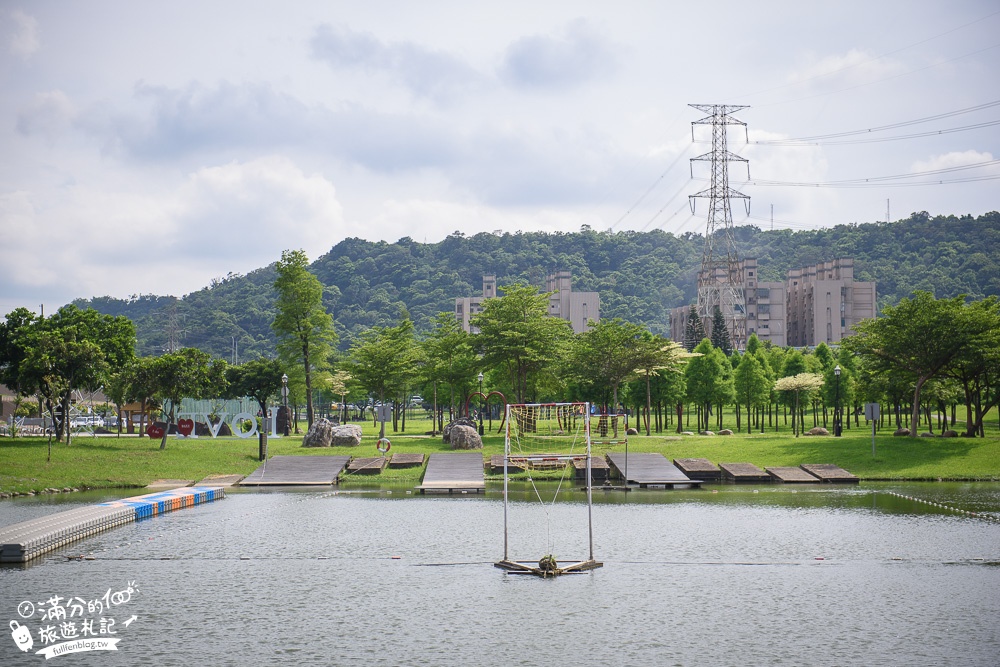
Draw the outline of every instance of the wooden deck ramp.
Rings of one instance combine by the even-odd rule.
[[[721,472],[718,466],[707,459],[703,458],[682,458],[673,460],[674,465],[678,467],[683,473],[689,477],[706,481],[717,481],[721,479]]]
[[[436,453],[429,456],[422,484],[416,488],[422,493],[485,493],[484,461],[482,454],[475,452],[466,453]]]
[[[780,483],[819,483],[820,479],[800,468],[796,467],[769,467],[765,468],[766,472],[772,477],[773,481]]]
[[[240,482],[240,486],[317,485],[334,485],[350,460],[350,456],[343,455],[323,456],[304,456],[275,456],[267,460],[256,470]]]
[[[720,463],[719,466],[723,472],[723,481],[734,483],[765,483],[773,481],[771,476],[757,466],[746,462],[741,463]]]
[[[855,484],[859,483],[859,478],[845,470],[833,464],[803,464],[799,467],[805,471],[817,477],[821,482],[830,483],[844,483]]]
[[[703,480],[692,480],[660,453],[633,453],[628,456],[627,463],[627,478],[626,483],[635,483],[641,488],[660,486],[670,488],[700,486]],[[606,455],[612,467],[620,477],[625,478],[626,456],[624,452],[611,452]]]

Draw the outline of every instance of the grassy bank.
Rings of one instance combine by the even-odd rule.
[[[714,462],[750,462],[760,466],[796,466],[803,463],[835,463],[864,479],[935,480],[1000,480],[1000,435],[993,428],[985,438],[907,438],[877,435],[875,458],[871,454],[871,435],[845,431],[844,437],[794,437],[791,433],[720,436],[711,437],[666,435],[632,436],[629,440],[629,452],[659,452],[670,458],[706,458]],[[256,439],[222,438],[170,439],[165,450],[149,438],[77,436],[71,446],[53,442],[51,462],[47,461],[46,438],[0,438],[0,492],[28,492],[51,488],[140,488],[157,479],[199,480],[213,474],[250,474],[258,465]],[[327,455],[349,453],[355,456],[375,456],[374,431],[368,423],[363,444],[354,450],[301,448],[301,437],[269,439],[269,455]],[[451,450],[440,438],[411,434],[392,434],[392,452],[417,452],[427,454]],[[419,481],[422,469],[387,470],[380,475],[349,476],[343,483],[354,485]],[[484,439],[484,456],[503,453],[503,437],[489,433]],[[569,451],[569,440],[553,438],[554,450]],[[595,447],[595,454],[608,450],[604,447]]]

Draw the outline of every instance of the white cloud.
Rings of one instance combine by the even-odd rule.
[[[924,172],[970,165],[995,160],[990,152],[981,152],[972,150],[948,152],[944,154],[933,156],[925,160],[920,160],[913,163],[910,169],[910,173]],[[961,174],[973,174],[973,169],[966,172],[960,172],[948,178],[962,178]],[[990,170],[996,172],[996,165]]]
[[[370,33],[356,31],[341,25],[322,24],[316,28],[310,42],[310,52],[313,58],[324,62],[334,68],[357,68],[373,72],[380,72],[403,84],[415,96],[445,100],[479,81],[481,75],[457,57],[447,52],[428,48],[413,42],[383,42]]]
[[[788,76],[788,83],[805,83],[819,89],[867,84],[901,72],[904,68],[900,62],[884,57],[876,56],[869,52],[861,49],[852,49],[844,53],[832,54],[821,57],[810,53]]]
[[[192,175],[178,193],[176,205],[171,207],[171,223],[178,247],[182,245],[188,258],[204,258],[216,255],[220,248],[229,248],[238,259],[239,271],[249,270],[273,261],[285,247],[305,248],[311,257],[326,251],[345,233],[341,208],[333,185],[320,174],[307,175],[286,157],[269,156],[244,163],[232,162],[225,165],[201,169]]]
[[[244,163],[237,162],[196,170],[181,186],[164,192],[139,182],[130,184],[141,191],[75,186],[60,194],[57,205],[42,208],[35,200],[55,200],[52,196],[19,191],[0,194],[0,237],[16,239],[17,251],[8,253],[0,266],[0,303],[12,292],[59,295],[61,304],[73,298],[106,295],[123,297],[136,292],[185,294],[206,285],[212,277],[230,272],[247,272],[274,262],[285,248],[304,248],[312,258],[326,251],[345,234],[341,208],[334,186],[320,174],[307,174],[285,157],[264,157]]]
[[[73,105],[65,93],[59,90],[40,93],[36,93],[32,101],[18,112],[16,127],[19,133],[25,136],[40,134],[51,140],[53,136],[63,131],[73,120],[75,113]]]
[[[505,54],[501,68],[501,77],[517,86],[532,88],[548,88],[561,89],[575,86],[605,75],[614,70],[616,61],[612,48],[605,37],[583,18],[571,22],[559,35],[535,35],[518,39],[509,46]]]
[[[14,30],[9,43],[9,49],[12,54],[26,59],[40,49],[40,43],[38,32],[38,23],[35,18],[19,10],[12,10],[10,16],[14,25]]]

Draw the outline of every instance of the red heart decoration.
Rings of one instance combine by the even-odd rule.
[[[177,423],[177,428],[180,433],[185,436],[189,436],[194,430],[195,425],[193,419],[180,419]]]
[[[164,434],[164,430],[161,426],[154,424],[150,424],[146,430],[147,435],[151,438],[162,438]]]

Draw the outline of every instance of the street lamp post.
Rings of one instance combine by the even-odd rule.
[[[480,436],[484,436],[483,415],[484,406],[483,403],[483,384],[484,376],[482,372],[479,372],[478,376],[480,400],[479,422],[478,431]]]
[[[836,380],[836,390],[834,424],[834,434],[837,438],[841,436],[841,420],[840,399],[839,384],[841,372],[841,368],[839,364],[834,367],[834,372]]]
[[[282,383],[283,414],[284,418],[284,425],[283,434],[285,437],[289,436],[289,421],[290,423],[288,407],[288,378],[287,374],[283,374],[281,379]]]

